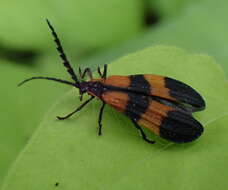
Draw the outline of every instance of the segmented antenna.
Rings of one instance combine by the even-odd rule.
[[[26,79],[17,85],[20,86],[27,82],[31,80],[37,79],[41,79],[52,80],[53,81],[62,83],[77,87],[78,87],[78,84],[76,84],[72,82],[67,81],[60,79],[58,79],[50,77],[36,76],[38,77],[33,77]]]
[[[71,76],[72,79],[79,85],[80,83],[76,75],[67,58],[65,53],[64,52],[62,45],[58,37],[56,32],[55,31],[53,27],[50,23],[48,19],[46,19],[48,25],[52,32],[52,34],[54,38],[54,40],[57,46],[57,48],[56,48],[60,54],[60,56],[63,61],[64,66],[66,67],[68,72]]]

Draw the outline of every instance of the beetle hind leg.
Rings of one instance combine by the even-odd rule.
[[[155,142],[155,141],[148,139],[142,128],[136,123],[138,122],[135,122],[132,118],[132,121],[134,125],[140,132],[143,139],[144,140],[149,143],[152,144],[156,143]]]

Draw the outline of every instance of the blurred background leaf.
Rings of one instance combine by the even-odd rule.
[[[164,0],[149,0],[149,6],[152,11],[152,12],[156,12],[159,16],[163,18],[167,18],[167,19],[171,17],[171,18],[177,16],[183,12],[185,11],[186,7],[191,6],[191,4],[196,4],[205,0],[174,0],[170,1]]]
[[[28,48],[46,50],[53,46],[49,42],[50,36],[47,32],[47,26],[45,22],[45,18],[49,18],[57,28],[62,37],[61,37],[67,46],[72,47],[74,51],[77,55],[78,48],[82,50],[90,50],[95,48],[99,48],[114,44],[127,39],[139,33],[143,25],[143,3],[136,0],[127,0],[123,1],[119,0],[112,0],[108,1],[104,0],[95,0],[89,3],[83,0],[69,0],[66,2],[59,2],[51,0],[43,1],[35,1],[23,0],[21,1],[14,1],[10,2],[6,1],[1,2],[0,11],[5,16],[0,18],[1,27],[0,36],[0,40],[6,45],[21,48]]]
[[[112,61],[114,59],[127,53],[133,52],[149,46],[162,44],[167,45],[175,45],[196,53],[203,53],[215,57],[224,69],[226,76],[228,76],[228,39],[226,34],[228,33],[228,26],[225,19],[228,18],[228,13],[227,9],[228,5],[228,1],[222,0],[218,1],[208,0],[192,1],[192,3],[187,3],[188,6],[182,6],[183,10],[175,16],[166,17],[165,15],[159,17],[159,10],[151,12],[152,16],[156,14],[160,20],[152,25],[150,25],[146,31],[134,39],[123,44],[118,47],[111,48],[90,57],[85,58],[82,62],[92,66],[95,60],[98,63],[103,63]],[[161,1],[168,6],[172,1]],[[177,10],[179,9],[175,6],[174,6]],[[155,2],[160,2],[159,0]],[[184,0],[181,4],[185,2]]]

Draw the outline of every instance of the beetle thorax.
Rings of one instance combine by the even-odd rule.
[[[104,87],[102,83],[100,82],[94,82],[90,81],[88,82],[81,82],[80,85],[80,91],[82,94],[87,92],[89,94],[97,97],[101,97],[101,96],[104,91]]]

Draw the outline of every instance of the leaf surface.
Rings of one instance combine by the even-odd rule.
[[[97,136],[98,114],[101,103],[98,101],[94,101],[81,111],[70,119],[63,121],[56,121],[55,116],[67,114],[80,104],[78,98],[77,90],[73,89],[60,99],[48,112],[35,133],[12,167],[3,186],[3,190],[37,189],[47,190],[60,188],[64,190],[81,189],[168,189],[199,189],[206,188],[210,190],[215,189],[223,190],[227,185],[227,179],[220,176],[227,176],[227,157],[228,129],[226,125],[228,121],[227,83],[223,72],[213,59],[204,55],[191,54],[179,48],[163,46],[155,46],[126,56],[109,64],[108,75],[116,74],[121,75],[145,73],[165,75],[182,81],[190,85],[202,94],[206,101],[207,109],[194,115],[205,127],[205,132],[199,139],[191,143],[179,145],[168,142],[147,131],[148,136],[158,142],[154,145],[144,142],[127,117],[107,106],[103,118],[103,136]]]

